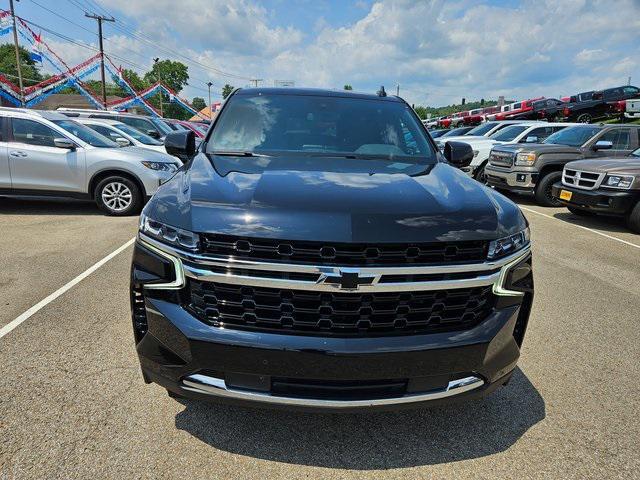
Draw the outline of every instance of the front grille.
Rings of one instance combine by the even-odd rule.
[[[514,153],[496,151],[492,151],[489,158],[489,164],[492,165],[504,167],[510,167],[513,165]]]
[[[190,294],[188,308],[201,320],[214,326],[294,334],[310,334],[346,336],[404,335],[420,333],[431,333],[469,329],[481,322],[490,312],[494,302],[491,286],[433,291],[424,291],[392,293],[332,293],[244,286],[189,280]]]
[[[583,171],[564,168],[562,180],[563,184],[586,190],[593,190],[599,187],[602,181],[604,174]]]
[[[262,239],[204,234],[202,236],[203,253],[226,256],[230,256],[236,259],[291,262],[318,265],[360,266],[413,264],[418,265],[464,263],[485,261],[487,256],[488,242],[482,241],[394,244],[330,243],[306,241],[292,241],[273,239]]]

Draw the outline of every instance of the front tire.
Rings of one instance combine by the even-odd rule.
[[[591,123],[593,118],[592,117],[591,115],[587,113],[583,113],[578,116],[576,121],[578,122],[576,123]]]
[[[559,181],[562,175],[561,172],[550,172],[540,179],[537,184],[535,191],[535,199],[538,204],[545,207],[557,207],[562,206],[560,202],[552,197],[552,188],[553,184]]]
[[[110,176],[100,181],[95,190],[95,200],[98,207],[109,215],[116,216],[125,216],[139,213],[143,205],[142,193],[137,184],[128,178],[115,175],[117,176]]]
[[[486,162],[482,164],[478,167],[478,168],[474,174],[474,179],[479,182],[485,185],[487,184],[486,176],[485,172]]]
[[[629,229],[636,233],[640,234],[640,203],[639,201],[627,216],[627,225]]]

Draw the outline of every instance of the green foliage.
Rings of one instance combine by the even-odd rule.
[[[168,87],[177,93],[179,93],[187,83],[189,78],[188,67],[184,64],[178,61],[166,60],[165,59],[154,63],[152,69],[144,75],[144,81],[150,85],[159,81],[163,83]]]
[[[432,118],[451,114],[461,111],[471,110],[479,108],[493,106],[497,104],[497,101],[490,100],[486,100],[482,106],[480,101],[465,102],[465,105],[457,104],[439,107],[419,106],[415,106],[415,110],[421,119],[426,119],[430,113]]]
[[[191,102],[192,106],[195,110],[200,111],[206,107],[206,103],[204,99],[200,97],[194,97]]]
[[[226,99],[232,92],[235,88],[235,87],[229,84],[225,84],[222,89],[222,93],[223,99]]]
[[[348,90],[349,91],[353,90],[352,86],[349,84],[345,84],[344,86],[344,90]]]
[[[137,91],[143,90],[144,89],[151,85],[140,77],[137,72],[129,69],[122,69],[122,75],[125,80]]]
[[[24,87],[37,84],[44,79],[40,73],[37,64],[29,57],[29,51],[22,47],[19,47],[19,51],[21,70]],[[0,47],[0,71],[5,75],[14,83],[18,86],[17,70],[14,44],[2,44]]]

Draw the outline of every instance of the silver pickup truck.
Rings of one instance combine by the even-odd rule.
[[[640,98],[635,98],[637,99],[632,99],[626,100],[626,104],[624,116],[629,119],[636,119],[640,118]]]

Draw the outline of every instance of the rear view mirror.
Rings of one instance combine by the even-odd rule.
[[[131,144],[131,142],[127,139],[123,137],[117,137],[115,140],[119,145],[124,147],[126,146],[130,146]]]
[[[469,166],[474,157],[474,153],[472,148],[468,143],[462,142],[450,141],[445,143],[444,152],[444,156],[450,164],[458,168],[463,168]]]
[[[190,130],[186,131],[178,131],[167,134],[164,141],[165,148],[168,154],[178,157],[185,162],[189,160],[194,156],[196,151],[195,140],[195,133]]]
[[[151,130],[147,130],[146,134],[150,136],[153,138],[158,139],[161,137],[158,131],[149,129]]]
[[[61,137],[59,138],[54,138],[54,144],[57,148],[61,148],[65,149],[74,150],[76,147],[75,143],[70,140],[66,138]]]
[[[612,149],[613,145],[614,144],[610,141],[599,140],[596,143],[593,147],[593,150],[605,150]]]
[[[537,136],[529,136],[525,138],[525,143],[538,143],[539,139]]]

